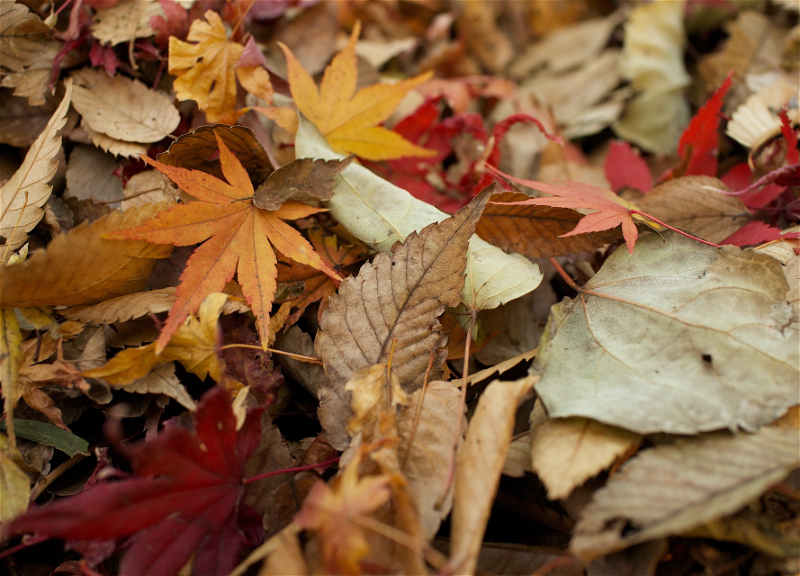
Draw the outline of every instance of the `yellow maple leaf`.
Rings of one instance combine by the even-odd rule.
[[[293,99],[299,111],[314,124],[335,151],[344,154],[354,153],[364,159],[376,161],[410,156],[433,157],[436,152],[413,144],[395,132],[377,125],[389,117],[409,91],[427,81],[432,76],[430,72],[393,84],[376,84],[357,91],[357,64],[355,47],[360,31],[360,23],[356,23],[347,46],[335,57],[326,69],[319,88],[288,47],[279,43],[287,58],[288,78]],[[273,109],[269,116],[279,115],[281,109]]]
[[[209,122],[216,122],[233,113],[236,108],[237,76],[240,83],[245,89],[268,102],[272,101],[273,91],[268,72],[261,66],[244,66],[238,65],[246,46],[229,40],[222,20],[216,12],[209,10],[203,15],[206,21],[196,20],[192,23],[187,37],[188,43],[173,36],[169,37],[169,56],[168,65],[169,73],[177,77],[174,86],[179,100],[194,99],[200,110],[204,110]]]

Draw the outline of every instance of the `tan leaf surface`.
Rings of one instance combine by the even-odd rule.
[[[612,464],[616,458],[639,444],[642,440],[639,435],[586,418],[576,418],[558,419],[548,418],[541,403],[537,401],[531,416],[530,443],[530,456],[534,470],[547,488],[548,498],[554,500],[567,497],[574,489]]]
[[[779,262],[766,255],[729,246],[716,249],[672,232],[643,236],[632,256],[620,251],[613,253],[576,299],[555,306],[537,358],[544,370],[537,390],[551,417],[583,416],[643,434],[657,432],[691,434],[723,428],[753,430],[778,418],[790,407],[800,403],[799,375],[800,351],[797,318],[787,300],[789,289]]]
[[[162,93],[150,89],[143,83],[118,75],[112,78],[103,70],[84,69],[72,74],[75,81],[73,104],[91,129],[114,139],[126,142],[147,143],[159,141],[171,133],[177,126],[180,121],[178,110],[173,106],[169,97]]]
[[[18,97],[27,98],[29,105],[36,106],[44,105],[49,91],[49,86],[53,71],[53,67],[55,59],[63,45],[59,42],[53,40],[33,63],[22,71],[4,75],[0,86],[15,88],[13,95]]]
[[[685,532],[736,511],[780,481],[793,469],[800,465],[800,440],[795,429],[767,427],[755,434],[739,434],[719,433],[695,439],[688,439],[644,451],[631,460],[602,488],[595,493],[592,501],[583,511],[570,544],[572,552],[587,560],[642,542]]]
[[[743,226],[750,218],[750,213],[742,201],[737,196],[729,196],[705,188],[706,186],[723,190],[729,189],[719,179],[707,176],[687,176],[668,181],[654,188],[637,202],[640,209],[650,215],[674,226],[688,230],[709,241],[719,243]]]
[[[109,8],[101,8],[97,10],[91,30],[92,36],[99,40],[101,44],[109,43],[113,45],[123,42],[132,41],[137,38],[143,38],[153,35],[154,31],[149,23],[152,16],[165,14],[158,1],[152,0],[138,0],[134,2],[122,2]]]
[[[530,446],[530,437],[527,433],[517,437],[510,443],[508,452],[502,470],[502,474],[508,476],[518,478],[524,477],[526,472],[534,472],[531,465]]]
[[[789,291],[787,298],[789,303],[800,316],[800,284],[797,279],[800,278],[800,256],[794,250],[800,247],[799,241],[779,240],[761,246],[754,249],[756,252],[770,255],[781,263],[785,277],[789,286]]]
[[[516,202],[530,199],[528,195],[509,192],[505,192],[493,197],[492,201],[484,211],[476,227],[476,232],[480,237],[494,245],[509,251],[515,251],[532,259],[553,257],[591,250],[616,241],[618,235],[611,230],[566,237],[558,237],[572,231],[584,215],[570,209],[545,206],[494,204],[498,202]]]
[[[27,511],[31,490],[31,482],[28,476],[7,453],[7,440],[4,436],[0,436],[0,522],[6,523],[13,518]]]
[[[502,374],[522,362],[530,360],[534,358],[538,352],[537,348],[510,358],[496,365],[474,373],[470,374],[466,382],[470,385],[487,379],[494,374]]]
[[[128,181],[125,186],[123,191],[126,199],[121,202],[120,207],[124,210],[131,208],[148,204],[153,204],[170,199],[164,191],[163,180],[160,173],[155,170],[148,170],[134,175]]]
[[[468,428],[465,441],[459,449],[457,456],[454,502],[451,533],[451,563],[458,574],[474,574],[486,526],[511,441],[518,404],[529,392],[537,381],[539,376],[528,376],[513,382],[493,381],[481,396]]]
[[[397,429],[400,440],[397,449],[400,468],[408,483],[410,493],[422,525],[422,532],[425,539],[430,540],[437,532],[441,522],[449,514],[453,501],[452,490],[441,500],[441,496],[447,479],[456,427],[460,418],[462,422],[461,430],[466,430],[466,419],[462,413],[459,418],[460,390],[450,382],[430,381],[423,396],[421,388],[409,397],[409,403],[398,412],[396,420]],[[414,431],[415,419],[419,409],[419,417]]]
[[[0,7],[0,20],[2,20],[2,26],[0,30],[0,56],[2,56],[2,67],[15,72],[20,72],[26,67],[36,62],[51,43],[51,29],[35,14],[30,12],[24,4],[16,2],[1,2]]]
[[[50,305],[74,305],[94,303],[125,294],[142,290],[156,260],[170,256],[171,246],[154,245],[143,241],[112,241],[101,238],[104,233],[133,226],[152,218],[167,206],[161,203],[121,212],[116,211],[89,224],[83,224],[53,239],[46,250],[36,252],[23,263],[11,265],[0,265],[0,305],[20,307]]]
[[[81,119],[81,128],[86,134],[94,145],[105,151],[117,156],[130,157],[137,157],[138,155],[147,153],[147,145],[115,139],[103,133],[92,129],[87,123],[85,119]]]
[[[58,162],[54,157],[61,147],[61,137],[57,136],[58,131],[65,125],[72,92],[72,83],[67,81],[65,96],[43,131],[29,149],[21,166],[0,190],[0,239],[4,253],[7,246],[14,250],[22,245],[27,238],[27,233],[34,228],[44,215],[44,211],[42,207],[49,198],[52,188],[49,182],[57,170]]]
[[[364,265],[357,276],[342,281],[338,294],[330,297],[328,307],[322,317],[315,345],[333,389],[340,389],[356,370],[388,361],[390,352],[394,350],[393,370],[406,390],[412,391],[422,385],[431,350],[437,350],[430,378],[439,379],[446,356],[446,338],[437,319],[446,307],[459,304],[468,243],[475,225],[491,193],[488,189],[452,217],[439,224],[433,224],[407,237],[404,245],[396,246],[393,253],[380,253],[372,262]]]
[[[143,394],[147,393],[154,394],[163,394],[175,400],[187,409],[192,411],[196,410],[196,403],[187,391],[184,385],[180,382],[175,374],[175,368],[174,363],[159,365],[149,373],[133,382],[122,387],[123,391]]]

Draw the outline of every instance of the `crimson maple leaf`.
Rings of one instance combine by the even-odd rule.
[[[162,244],[185,246],[206,241],[189,259],[177,290],[177,296],[156,344],[156,352],[160,353],[189,314],[195,312],[208,294],[222,291],[238,269],[238,281],[254,315],[263,346],[269,341],[269,315],[275,294],[277,271],[273,246],[289,258],[317,269],[337,280],[342,280],[319,256],[299,232],[284,222],[309,216],[324,210],[293,201],[286,202],[276,210],[261,210],[253,204],[254,189],[246,170],[216,133],[220,152],[220,166],[227,183],[207,173],[170,166],[144,157],[144,161],[158,169],[198,201],[176,206],[137,227],[107,234],[107,238],[123,240],[137,239]]]
[[[39,508],[33,508],[26,514],[13,520],[4,530],[14,534],[35,532],[41,535],[70,540],[107,540],[136,534],[121,563],[120,575],[169,575],[177,573],[197,548],[193,574],[225,574],[234,567],[244,536],[237,523],[237,505],[245,489],[243,477],[246,462],[261,441],[261,407],[250,411],[243,426],[238,432],[227,392],[216,386],[202,397],[197,410],[194,435],[187,429],[176,425],[159,434],[154,440],[120,448],[128,458],[137,477],[99,484],[79,494]]]

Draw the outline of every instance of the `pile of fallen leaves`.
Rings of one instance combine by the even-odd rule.
[[[797,0],[548,1],[64,0],[1,0],[0,5],[0,367],[4,413],[0,423],[0,564],[5,574],[147,575],[364,574],[774,575],[800,572],[800,406],[798,80],[800,49]]]

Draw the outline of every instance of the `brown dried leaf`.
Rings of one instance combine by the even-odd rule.
[[[170,256],[171,247],[151,244],[143,241],[112,241],[101,238],[104,233],[137,225],[152,218],[167,206],[163,203],[121,212],[116,211],[90,224],[82,224],[66,234],[59,235],[49,244],[47,249],[33,254],[26,262],[12,265],[0,265],[0,305],[19,307],[57,305],[74,305],[94,303],[125,294],[142,290],[156,260]]]
[[[169,363],[157,367],[147,374],[133,382],[122,387],[123,391],[144,394],[148,393],[153,394],[163,394],[175,400],[180,404],[189,410],[194,411],[197,407],[195,402],[189,394],[184,385],[182,385],[175,374],[175,367],[174,363]]]
[[[528,376],[513,382],[495,381],[487,387],[480,399],[476,410],[470,422],[465,441],[458,451],[451,535],[451,562],[457,574],[473,574],[481,547],[484,533],[511,441],[518,404],[529,393],[539,376]]]
[[[800,440],[795,429],[765,427],[755,434],[717,433],[694,439],[680,440],[671,445],[659,446],[642,452],[624,466],[621,472],[613,476],[606,485],[595,493],[592,501],[583,511],[570,544],[571,551],[586,561],[643,542],[675,534],[680,534],[734,512],[778,482],[800,464]]]
[[[507,251],[516,251],[532,259],[566,255],[591,250],[616,241],[618,235],[613,231],[608,231],[584,234],[562,238],[561,236],[573,230],[584,215],[570,209],[528,205],[501,205],[494,202],[516,202],[530,199],[528,195],[508,192],[495,196],[484,211],[476,227],[476,233],[485,240]]]
[[[91,143],[103,150],[117,156],[130,157],[135,157],[147,153],[147,145],[119,140],[97,131],[90,128],[85,119],[82,118],[80,128],[86,135]]]
[[[266,210],[276,210],[285,202],[290,200],[303,201],[316,200],[330,200],[333,196],[333,188],[337,181],[337,176],[351,163],[354,156],[351,155],[343,160],[328,160],[318,159],[314,160],[309,158],[297,159],[273,172],[255,191],[253,202],[256,207]]]
[[[398,412],[396,419],[397,430],[400,440],[397,449],[400,468],[408,483],[408,489],[418,514],[424,539],[430,540],[436,533],[442,520],[449,514],[453,501],[452,490],[441,500],[442,491],[446,485],[456,428],[459,420],[460,391],[452,382],[434,381],[428,384],[424,396],[422,388],[416,391],[409,397],[409,403]],[[462,412],[460,416],[462,434],[466,427],[466,420]],[[414,431],[414,422],[419,408],[419,417]]]
[[[164,12],[159,3],[154,0],[140,0],[135,2],[123,2],[109,8],[101,8],[97,10],[91,30],[92,36],[99,40],[101,44],[109,43],[113,45],[123,42],[131,42],[137,38],[145,38],[154,34],[149,22],[152,16],[160,15],[164,16]]]
[[[118,75],[112,78],[103,70],[83,69],[73,74],[75,81],[73,104],[91,129],[114,139],[126,142],[145,143],[155,142],[167,137],[178,125],[181,116],[167,95],[150,89],[143,83]]]
[[[2,30],[0,34],[0,53],[2,57],[2,67],[15,72],[20,72],[40,59],[44,51],[48,48],[52,41],[50,28],[35,14],[31,13],[24,4],[16,2],[3,2],[0,6],[0,18],[2,22]]]
[[[364,265],[358,275],[344,280],[337,295],[330,298],[328,307],[322,318],[315,345],[332,387],[338,391],[356,370],[387,361],[393,349],[393,370],[405,390],[410,391],[421,387],[432,349],[436,351],[430,378],[437,379],[441,377],[441,367],[446,357],[446,338],[437,319],[447,306],[456,306],[460,301],[459,291],[462,287],[468,242],[475,225],[493,190],[486,190],[455,215],[438,224],[431,224],[419,232],[408,236],[404,244],[395,246],[393,253],[381,253],[370,263]]]
[[[637,446],[642,441],[639,435],[589,419],[576,417],[563,419],[548,418],[540,401],[538,401],[531,415],[530,444],[530,456],[534,470],[547,488],[548,496],[551,500],[565,498],[578,486],[612,464],[616,458]]]
[[[636,203],[642,211],[671,225],[686,229],[711,242],[718,243],[732,234],[750,220],[750,212],[737,196],[728,196],[705,187],[710,187],[724,190],[728,189],[722,181],[708,176],[687,176],[668,181],[654,188]]]
[[[52,187],[49,183],[55,174],[58,166],[58,161],[54,158],[61,147],[61,137],[57,134],[65,124],[72,93],[72,83],[68,81],[64,98],[50,119],[44,130],[29,149],[21,166],[3,186],[0,192],[0,241],[5,254],[5,248],[17,249],[26,241],[27,235],[43,217],[45,212],[43,206],[51,195]]]

